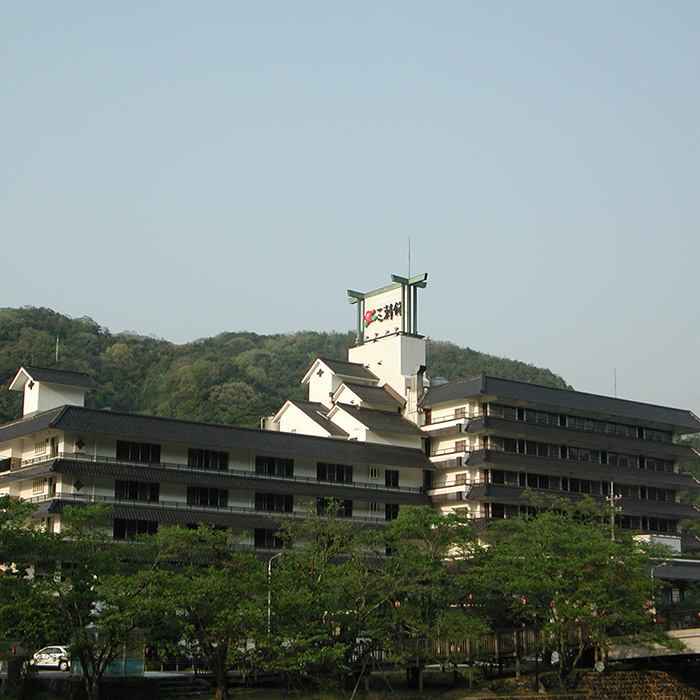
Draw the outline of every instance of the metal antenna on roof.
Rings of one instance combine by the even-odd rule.
[[[407,277],[410,278],[411,276],[411,238],[409,235],[408,240],[408,273]]]

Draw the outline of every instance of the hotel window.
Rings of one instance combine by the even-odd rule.
[[[34,451],[35,455],[42,455],[46,453],[47,449],[47,441],[43,440],[35,443],[35,447]]]
[[[386,521],[391,521],[397,518],[399,511],[399,504],[385,503],[385,517]]]
[[[332,463],[317,462],[317,480],[340,483],[351,483],[353,479],[353,469],[352,465],[348,465]]]
[[[369,512],[372,514],[379,512],[379,504],[376,502],[369,502],[368,507]]]
[[[608,464],[613,465],[627,467],[638,467],[638,457],[631,455],[608,452],[607,459],[608,457]]]
[[[204,449],[188,448],[188,467],[192,468],[201,469],[220,470],[224,471],[228,469],[229,452],[223,451],[219,451]]]
[[[276,530],[271,529],[255,528],[254,533],[254,544],[257,549],[281,549],[283,546],[283,540],[276,536]]]
[[[205,487],[188,487],[187,492],[187,504],[190,505],[214,507],[225,507],[228,503],[228,491],[224,489]]]
[[[294,469],[294,459],[257,455],[256,458],[256,473],[265,475],[287,477],[292,477]]]
[[[391,470],[387,469],[385,472],[385,486],[390,487],[399,487],[399,470]]]
[[[288,494],[255,493],[255,510],[259,511],[280,512],[285,512],[290,513],[293,509],[293,496]]]
[[[39,494],[44,492],[45,485],[45,481],[42,477],[38,479],[34,479],[32,483],[32,492],[35,494]]]
[[[642,530],[656,532],[666,532],[675,533],[677,528],[675,521],[663,518],[651,517],[642,517]]]
[[[115,480],[115,498],[120,499],[144,501],[149,501],[154,502],[159,500],[159,484],[156,482],[141,482],[137,481]]]
[[[657,441],[670,442],[672,438],[672,433],[669,432],[645,427],[643,430],[644,439]]]
[[[138,520],[115,518],[113,528],[113,538],[119,540],[132,539],[138,535],[153,534],[157,532],[158,526],[157,522]]]
[[[652,487],[644,487],[646,491],[646,495],[642,495],[642,498],[646,497],[649,500],[653,500],[667,502],[675,502],[675,492],[671,490]]]
[[[499,416],[505,419],[513,420],[517,419],[517,411],[516,407],[512,406],[501,405],[493,404],[489,404],[489,415]]]
[[[122,460],[151,463],[160,463],[161,445],[155,444],[117,440],[116,453],[117,459]]]
[[[331,514],[340,518],[351,518],[353,513],[353,501],[348,499],[333,499],[321,498],[317,500],[317,515],[327,515]]]
[[[529,409],[524,409],[524,421],[529,422],[538,423],[548,425],[559,425],[559,418],[558,414],[551,413]]]
[[[672,460],[649,457],[643,458],[640,457],[640,466],[645,469],[661,471],[672,472],[673,470],[673,462]]]
[[[455,475],[455,485],[466,485],[467,481],[467,474],[465,473],[458,473],[456,474]]]
[[[376,467],[369,467],[369,478],[372,480],[379,480],[381,477],[381,472],[380,468]]]

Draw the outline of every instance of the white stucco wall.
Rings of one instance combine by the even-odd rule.
[[[380,379],[379,385],[387,383],[401,396],[406,398],[411,376],[418,366],[426,366],[426,342],[424,338],[404,335],[392,335],[373,341],[369,341],[348,350],[348,359],[352,362],[363,364]]]
[[[328,431],[307,415],[300,409],[296,406],[288,402],[283,407],[275,417],[281,432],[296,433],[324,437],[328,436]]]
[[[85,388],[67,386],[28,381],[24,386],[23,414],[25,415],[39,411],[44,411],[64,405],[84,406]]]

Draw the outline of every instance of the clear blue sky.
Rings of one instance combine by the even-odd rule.
[[[0,4],[0,226],[4,263],[0,306],[45,306],[74,317],[88,315],[114,333],[129,329],[179,343],[233,329],[266,333],[353,328],[355,311],[346,303],[346,287],[366,291],[388,284],[391,273],[406,274],[408,238],[412,248],[411,273],[429,272],[429,287],[422,293],[420,330],[433,338],[548,367],[580,390],[613,395],[616,372],[618,396],[700,411],[698,277],[700,202],[700,2],[541,1],[203,2],[38,2],[24,0]]]

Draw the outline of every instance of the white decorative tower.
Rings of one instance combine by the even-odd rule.
[[[424,336],[418,335],[417,322],[418,317],[417,302],[418,289],[427,287],[427,273],[409,278],[392,275],[393,284],[371,292],[364,293],[348,290],[350,304],[357,304],[357,345],[348,351],[348,361],[364,366],[406,400],[405,417],[420,425],[417,403],[422,392],[426,360],[426,342]]]
[[[81,372],[66,371],[25,365],[17,373],[11,383],[9,390],[24,391],[23,416],[52,409],[64,405],[70,405],[83,406],[86,391],[99,385],[88,375]]]

